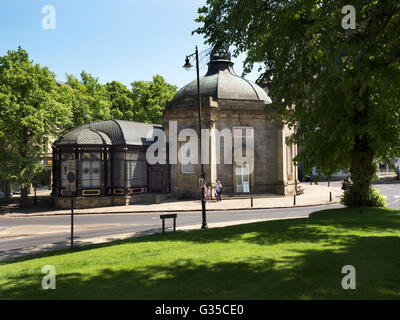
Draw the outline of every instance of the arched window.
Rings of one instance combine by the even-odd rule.
[[[143,152],[135,151],[131,151],[127,153],[126,166],[126,187],[132,187],[147,186],[147,165],[145,155]]]
[[[192,160],[191,149],[182,147],[181,149],[182,155],[182,174],[194,174],[194,164],[190,162],[194,161]]]
[[[61,187],[63,188],[67,187],[67,161],[70,160],[74,160],[75,158],[75,154],[71,152],[67,153],[67,152],[61,154],[60,168],[61,170]]]
[[[82,187],[100,187],[102,179],[102,168],[101,157],[100,152],[82,152],[81,171],[81,183]]]

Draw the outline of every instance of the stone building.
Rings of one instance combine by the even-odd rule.
[[[208,146],[210,156],[208,164],[204,164],[205,178],[209,185],[215,186],[216,179],[220,179],[223,185],[224,193],[272,193],[284,195],[295,193],[296,168],[292,160],[296,154],[297,150],[295,145],[289,146],[287,142],[292,133],[287,127],[270,118],[277,111],[267,94],[260,86],[244,79],[235,74],[229,53],[216,55],[211,54],[207,73],[200,80],[202,112],[202,129],[209,129],[210,135]],[[171,121],[176,121],[176,130],[178,134],[185,129],[194,129],[199,136],[197,79],[182,88],[166,107],[163,118],[163,127],[169,140]],[[233,157],[231,163],[216,160],[217,145],[220,145],[220,159],[223,159],[225,145],[219,137],[224,129],[228,129],[232,132],[243,132],[242,138],[248,128],[253,135],[254,151],[253,171],[250,164],[238,164]],[[183,163],[170,164],[171,184],[171,193],[176,196],[185,195],[189,197],[199,197],[200,164],[184,164]],[[176,150],[180,153],[185,141],[178,141]],[[171,149],[171,140],[169,145]]]

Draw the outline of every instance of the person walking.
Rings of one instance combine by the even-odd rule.
[[[222,185],[219,179],[218,179],[216,184],[215,187],[216,191],[217,201],[221,201],[222,199],[221,200],[222,189]]]

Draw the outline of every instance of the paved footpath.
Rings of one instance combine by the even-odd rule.
[[[83,209],[75,209],[73,213],[80,214],[96,214],[119,213],[127,213],[166,212],[175,212],[196,211],[201,210],[201,202],[198,200],[167,200],[157,204],[151,204],[120,206],[113,206],[97,208]],[[207,211],[220,211],[233,210],[256,209],[279,208],[288,208],[294,206],[294,200],[293,196],[283,196],[271,195],[263,197],[255,197],[253,200],[253,207],[251,207],[251,201],[249,198],[245,199],[224,199],[220,202],[213,201],[206,203]],[[300,195],[296,196],[296,206],[310,206],[339,203],[342,192],[341,188],[336,183],[334,186],[312,185],[308,183],[300,183],[299,185],[304,189],[304,193]],[[14,212],[8,215],[13,217],[22,216],[28,216],[69,215],[71,210],[58,210],[34,212],[34,211],[21,210],[21,212]],[[330,201],[330,191],[332,194],[332,201]]]

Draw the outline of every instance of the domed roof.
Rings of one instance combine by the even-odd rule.
[[[62,136],[54,143],[56,146],[63,145],[148,145],[153,142],[145,139],[150,136],[151,137],[155,128],[163,129],[160,125],[120,120],[113,120],[99,121],[82,125],[71,130]]]
[[[56,143],[57,145],[66,144],[70,144],[87,145],[91,144],[96,145],[104,145],[102,144],[110,145],[112,144],[111,140],[105,133],[94,130],[87,128],[83,128],[79,130],[74,129],[68,132],[59,139]]]
[[[200,78],[201,97],[211,97],[215,100],[222,99],[251,100],[262,100],[271,103],[271,100],[265,91],[261,87],[254,83],[236,75],[233,68],[233,64],[230,59],[230,54],[226,53],[225,55],[217,55],[211,54],[207,72],[205,76]],[[197,97],[197,78],[185,86],[175,95],[171,102],[171,104],[187,97]]]

